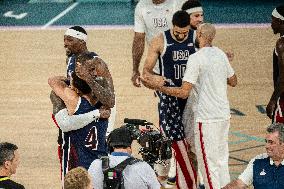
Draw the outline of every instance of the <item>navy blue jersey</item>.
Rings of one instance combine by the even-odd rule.
[[[94,121],[92,122],[86,126],[80,129],[72,131],[70,131],[71,142],[75,147],[79,157],[78,164],[78,166],[82,166],[88,169],[93,160],[99,158],[98,156],[101,155],[107,155],[106,137],[106,133],[108,124],[108,119],[101,119],[101,118]],[[102,104],[99,102],[94,106],[92,106],[89,102],[89,101],[82,97],[81,98],[81,102],[78,109],[74,114],[74,115],[83,114],[100,108]]]
[[[175,87],[179,87],[182,85],[182,81],[187,64],[189,56],[195,52],[194,42],[193,37],[193,30],[190,30],[188,38],[184,42],[180,43],[173,39],[171,35],[170,30],[164,31],[164,49],[162,53],[159,57],[159,62],[160,74],[170,80],[168,81],[167,86]],[[183,99],[175,97],[159,92],[157,92],[160,99],[158,106],[159,110],[159,114],[160,126],[161,130],[165,135],[165,136],[174,141],[178,141],[184,139],[184,129],[182,123],[182,115],[187,99]]]
[[[175,86],[179,87],[182,85],[182,81],[187,64],[188,59],[190,55],[196,52],[194,42],[193,36],[194,32],[193,30],[190,30],[188,34],[188,38],[184,41],[182,43],[178,42],[172,38],[170,30],[168,30],[164,32],[164,49],[162,53],[159,57],[159,60],[160,74],[173,82]],[[181,112],[182,114],[187,100],[178,98],[179,107],[180,107]]]

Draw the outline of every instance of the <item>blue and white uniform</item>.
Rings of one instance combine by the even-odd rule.
[[[64,133],[65,144],[63,147],[64,154],[63,155],[64,162],[63,166],[66,171],[76,167],[81,166],[88,169],[93,160],[97,159],[101,156],[107,155],[106,136],[106,132],[108,123],[107,119],[102,119],[100,118],[80,129]],[[99,102],[93,107],[86,98],[80,97],[78,103],[76,110],[74,114],[75,115],[83,114],[89,112],[93,110],[99,109],[102,104]]]
[[[164,47],[163,51],[159,57],[160,74],[169,80],[169,85],[179,87],[182,85],[182,81],[187,64],[189,56],[196,52],[194,45],[194,31],[192,30],[189,31],[188,37],[185,41],[181,42],[176,42],[171,35],[170,29],[163,33],[164,35]],[[179,140],[184,138],[184,134],[183,127],[181,121],[182,114],[187,100],[170,96],[160,92],[158,92],[160,99],[159,106],[159,111],[160,125],[166,135],[173,140]],[[173,126],[177,124],[178,126]]]
[[[284,160],[277,166],[276,166],[271,158],[265,153],[263,154],[258,155],[250,161],[247,167],[244,171],[239,177],[239,179],[243,181],[247,186],[253,184],[254,188],[257,189],[283,189],[284,187]]]

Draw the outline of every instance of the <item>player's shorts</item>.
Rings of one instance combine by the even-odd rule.
[[[275,107],[273,122],[276,123],[284,123],[284,94],[282,94],[277,101],[276,108]]]

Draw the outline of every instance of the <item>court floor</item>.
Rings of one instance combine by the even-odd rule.
[[[0,122],[0,141],[7,141],[15,143],[19,146],[21,155],[21,164],[17,173],[13,178],[26,186],[26,188],[33,189],[44,188],[42,189],[60,188],[59,164],[57,160],[57,148],[56,144],[57,130],[51,119],[51,104],[49,100],[50,89],[47,83],[48,77],[55,75],[65,75],[65,54],[63,46],[63,39],[64,29],[40,30],[31,28],[23,30],[0,30],[1,41],[0,46],[0,85]],[[232,65],[236,72],[239,84],[236,88],[229,88],[229,98],[232,110],[231,125],[229,139],[230,143],[230,171],[233,179],[243,170],[250,159],[256,155],[265,151],[264,146],[265,128],[271,122],[265,115],[264,108],[268,101],[272,92],[272,51],[277,37],[273,35],[271,29],[267,27],[260,28],[219,28],[214,44],[226,51],[231,49],[235,55]],[[157,99],[153,96],[153,92],[143,87],[139,88],[133,87],[130,81],[132,67],[131,52],[133,33],[131,29],[95,29],[87,28],[89,35],[88,50],[96,51],[108,64],[112,73],[117,97],[117,106],[116,127],[120,126],[125,117],[145,119],[153,123],[158,123],[156,108]]]

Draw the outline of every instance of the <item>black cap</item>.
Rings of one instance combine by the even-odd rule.
[[[108,145],[111,147],[118,147],[116,146],[123,147],[130,147],[132,143],[131,133],[130,132],[126,127],[121,127],[116,129],[111,132],[108,138]]]

